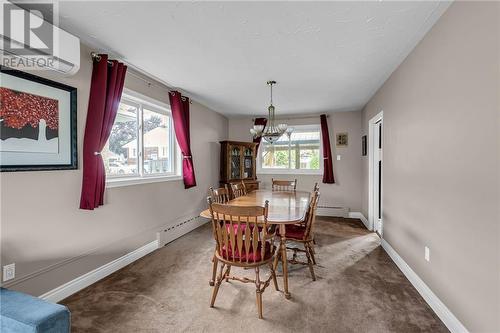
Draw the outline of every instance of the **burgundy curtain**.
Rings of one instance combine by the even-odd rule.
[[[115,60],[109,63],[107,55],[101,53],[100,60],[94,60],[92,75],[88,108],[84,138],[83,153],[83,175],[80,208],[83,209],[93,210],[103,204],[103,200],[105,187],[105,170],[103,161],[100,153],[107,141],[109,137],[117,112],[123,89],[124,81],[127,68],[124,64]]]
[[[170,102],[173,120],[175,133],[179,146],[181,150],[183,159],[182,164],[183,177],[185,188],[186,189],[196,186],[196,182],[193,162],[190,144],[190,132],[189,109],[189,100],[187,97],[183,97],[179,92],[174,91],[169,93]]]
[[[325,116],[324,114],[320,116],[321,124],[322,141],[323,147],[324,174],[323,175],[323,183],[331,184],[335,183],[333,172],[333,166],[329,133],[326,114]]]
[[[254,125],[262,125],[265,127],[267,123],[267,118],[256,118],[254,122]],[[259,137],[253,139],[253,142],[256,143],[257,143],[256,148],[256,153],[257,153],[262,137],[259,136]]]

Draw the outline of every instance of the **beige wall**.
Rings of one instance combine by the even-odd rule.
[[[227,138],[228,121],[225,117],[197,103],[191,104],[191,141],[198,186],[188,190],[184,189],[182,181],[176,181],[111,188],[106,191],[106,205],[93,211],[78,210],[79,205],[82,173],[82,148],[91,73],[90,50],[82,45],[81,68],[75,76],[65,78],[52,73],[36,73],[49,78],[78,88],[78,137],[79,169],[70,171],[54,171],[1,173],[1,235],[2,265],[16,262],[16,281],[11,288],[39,295],[156,239],[155,232],[162,227],[173,223],[179,218],[196,216],[206,205],[205,200],[207,187],[217,185],[219,178],[219,141]],[[126,81],[126,87],[168,103],[167,89],[154,86],[150,87],[143,81],[128,75]]]
[[[383,109],[384,115],[383,237],[471,332],[500,332],[500,196],[499,133],[500,57],[499,48],[500,20],[500,3],[455,2],[367,105],[363,112],[364,133],[368,132],[368,120]],[[364,159],[363,213],[367,214],[368,198],[368,159]],[[424,246],[430,246],[430,262],[424,261]]]
[[[334,157],[334,175],[336,180],[336,184],[322,184],[322,175],[290,175],[268,174],[257,174],[263,188],[270,188],[271,178],[289,179],[298,179],[298,189],[311,190],[316,182],[320,183],[321,191],[320,206],[331,206],[347,208],[354,212],[361,212],[361,206],[362,172],[361,153],[361,111],[355,112],[332,112],[328,113],[328,121],[332,153]],[[252,127],[253,123],[251,118],[238,118],[229,120],[229,140],[249,141],[253,140],[248,130]],[[300,119],[299,118],[283,119],[289,126],[316,124],[320,123],[318,115],[317,117]],[[335,148],[335,133],[348,132],[349,138],[349,143],[347,148]],[[341,155],[341,161],[336,161],[336,155]]]

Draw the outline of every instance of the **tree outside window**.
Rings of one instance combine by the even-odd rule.
[[[294,171],[292,170],[320,170],[320,156],[321,136],[319,126],[315,125],[309,125],[305,126],[296,126],[289,139],[287,135],[283,135],[275,144],[271,145],[263,140],[261,144],[260,153],[260,168],[263,170],[270,170],[274,169]]]

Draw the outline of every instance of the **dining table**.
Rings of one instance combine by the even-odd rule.
[[[261,190],[255,190],[244,195],[233,199],[228,202],[229,205],[242,206],[264,206],[266,201],[268,201],[268,215],[267,219],[269,224],[276,225],[279,229],[279,235],[280,243],[278,251],[280,255],[276,256],[281,260],[283,277],[284,290],[284,294],[287,299],[291,299],[291,293],[289,292],[288,279],[288,265],[286,242],[286,226],[292,224],[296,224],[304,221],[311,197],[310,192],[304,191],[283,191]],[[200,213],[201,218],[202,217],[211,219],[211,214],[209,208]],[[279,261],[275,260],[275,269]]]

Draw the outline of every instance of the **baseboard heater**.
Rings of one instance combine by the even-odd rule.
[[[318,205],[318,207],[316,213],[317,215],[322,216],[343,217],[348,217],[348,208],[344,207],[326,206]]]
[[[207,222],[207,220],[199,217],[198,215],[194,217],[180,219],[183,221],[167,227],[163,230],[157,232],[158,247],[162,247],[178,238],[199,227]]]

